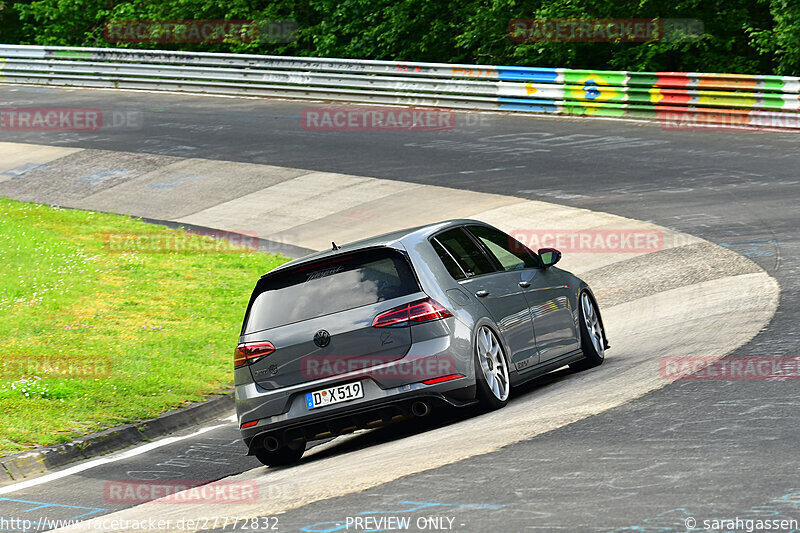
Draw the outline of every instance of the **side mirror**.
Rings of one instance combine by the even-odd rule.
[[[562,256],[561,252],[556,249],[552,248],[542,248],[538,250],[538,254],[543,264],[544,268],[547,268],[554,265],[560,260]]]

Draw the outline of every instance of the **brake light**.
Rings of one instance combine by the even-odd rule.
[[[257,343],[243,343],[238,345],[234,354],[234,367],[237,368],[251,363],[260,358],[268,355],[274,352],[275,348],[273,344],[269,342],[259,342]]]
[[[417,301],[394,308],[380,314],[373,319],[372,327],[405,327],[415,323],[420,323],[452,317],[452,313],[440,304],[431,298]]]
[[[306,266],[292,270],[291,273],[296,273],[304,271],[339,262],[351,259],[353,256],[342,257],[333,259],[325,262],[320,263],[316,263]]]
[[[242,424],[240,429],[244,429],[255,426],[259,421],[260,420],[252,420],[254,421],[247,422]]]

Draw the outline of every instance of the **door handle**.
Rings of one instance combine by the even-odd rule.
[[[519,284],[520,287],[525,288],[530,287],[531,283],[527,281],[520,281]]]
[[[488,291],[484,290],[480,290],[475,293],[477,297],[485,297],[489,295],[490,294]]]

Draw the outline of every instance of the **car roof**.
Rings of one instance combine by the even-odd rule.
[[[283,264],[269,272],[266,275],[302,264],[359,250],[377,247],[387,247],[399,249],[405,249],[401,242],[409,238],[420,240],[425,239],[437,232],[452,227],[456,227],[468,224],[488,225],[483,222],[470,219],[453,219],[395,231],[344,244],[337,244],[338,248],[334,250],[332,248],[310,254]]]

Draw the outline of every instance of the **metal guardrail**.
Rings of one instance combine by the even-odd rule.
[[[781,129],[800,129],[800,78],[762,75],[608,71],[551,68],[399,62],[149,50],[0,45],[0,83],[179,91],[197,93],[262,96],[469,109],[635,118]]]

